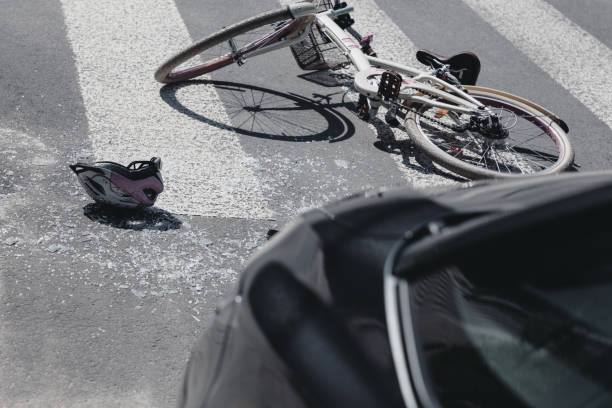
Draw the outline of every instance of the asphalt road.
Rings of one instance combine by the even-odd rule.
[[[370,187],[412,185],[418,188],[459,183],[461,179],[437,168],[406,143],[391,151],[377,148],[379,138],[394,131],[399,140],[407,137],[379,120],[367,125],[353,114],[354,94],[348,88],[350,71],[330,74],[308,74],[300,70],[286,49],[214,73],[210,80],[163,87],[152,80],[153,70],[166,57],[192,41],[236,20],[279,6],[278,0],[227,0],[223,2],[183,0],[121,1],[34,0],[23,2],[0,0],[0,233],[0,406],[173,406],[190,346],[206,327],[210,313],[250,255],[266,241],[266,231],[281,226],[298,212]],[[580,171],[610,168],[612,152],[612,28],[612,3],[606,0],[513,2],[476,0],[452,1],[354,0],[358,31],[375,34],[374,47],[380,56],[413,63],[415,48],[426,48],[443,54],[472,49],[483,63],[479,84],[512,92],[550,108],[568,123]],[[106,212],[91,204],[66,166],[81,157],[127,162],[161,155],[167,188],[156,209],[129,217]],[[264,101],[269,110],[256,121],[237,103],[245,97]]]

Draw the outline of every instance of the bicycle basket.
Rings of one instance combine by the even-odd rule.
[[[321,30],[317,25],[313,25],[307,37],[302,41],[291,46],[292,53],[298,65],[304,70],[338,69],[349,64],[349,60]]]
[[[333,8],[332,1],[333,0],[312,0],[315,4],[315,9],[316,13],[318,13],[323,12],[332,8]]]

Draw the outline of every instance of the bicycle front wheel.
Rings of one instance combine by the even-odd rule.
[[[573,149],[565,131],[541,107],[509,94],[501,94],[483,89],[469,91],[470,95],[485,105],[500,118],[502,125],[508,132],[508,136],[499,140],[490,139],[475,131],[456,131],[451,128],[470,122],[470,115],[452,112],[429,106],[423,106],[406,119],[406,129],[410,134],[416,146],[425,152],[433,161],[451,171],[471,179],[496,178],[510,178],[558,173],[568,168],[573,162],[574,154]]]
[[[285,7],[280,9],[266,12],[230,26],[198,41],[170,58],[155,71],[155,79],[162,83],[169,83],[187,80],[219,69],[240,60],[241,56],[278,41],[286,34],[292,32],[294,20],[289,8]]]

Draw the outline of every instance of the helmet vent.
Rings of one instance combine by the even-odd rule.
[[[153,200],[156,198],[157,194],[158,193],[154,190],[149,188],[147,188],[143,190],[148,199]]]
[[[104,195],[105,193],[105,191],[102,185],[101,185],[92,179],[91,178],[88,180],[90,185],[94,188],[93,189],[97,190],[97,193],[100,194]]]

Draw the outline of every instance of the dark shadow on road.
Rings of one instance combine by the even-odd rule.
[[[410,140],[400,140],[391,139],[387,140],[377,140],[373,145],[378,149],[391,154],[401,155],[404,166],[414,170],[422,174],[436,174],[451,180],[462,182],[470,181],[469,180],[460,176],[444,170],[435,166],[433,162],[427,155],[416,148]],[[415,163],[411,162],[410,157],[414,158]]]
[[[222,81],[192,80],[176,84],[168,84],[160,89],[160,96],[169,105],[178,111],[192,118],[221,129],[227,129],[243,135],[268,139],[301,142],[325,140],[331,142],[343,141],[355,134],[355,127],[350,119],[338,112],[336,107],[356,111],[356,104],[347,97],[349,91],[340,89],[327,94],[313,93],[310,98],[291,93],[286,93],[251,85]],[[374,143],[374,147],[392,154],[401,154],[403,165],[423,174],[436,174],[455,181],[466,181],[466,179],[437,167],[425,154],[414,148],[409,141],[396,141],[389,125],[379,118],[374,118],[369,121],[374,127],[379,140]],[[212,108],[203,103],[196,105],[197,98],[181,98],[181,90],[187,87],[196,87],[188,92],[198,92],[197,87],[206,87],[213,86],[223,103],[229,119],[227,123],[222,123],[207,116],[206,110]],[[349,75],[326,71],[316,71],[298,76],[308,81],[332,88],[351,85],[353,78]],[[340,102],[331,101],[341,95]],[[400,130],[406,130],[400,125]]]
[[[423,174],[434,174],[456,181],[461,182],[470,181],[465,178],[443,169],[435,165],[431,159],[423,152],[416,148],[409,138],[407,139],[397,140],[390,125],[378,117],[370,119],[369,123],[374,127],[378,140],[373,143],[374,147],[390,154],[401,155],[403,165],[408,168]],[[348,101],[344,103],[351,110],[356,111],[356,102]],[[397,127],[405,133],[407,132],[403,124]]]
[[[295,94],[281,92],[251,85],[220,81],[195,80],[174,84],[169,84],[161,88],[160,96],[167,104],[183,114],[207,124],[223,129],[228,129],[243,135],[268,139],[300,142],[319,141],[323,140],[337,142],[351,137],[355,132],[355,128],[351,121],[333,108],[343,106],[330,104],[331,95],[314,95],[310,98]],[[208,116],[207,109],[216,108],[202,104],[195,106],[186,106],[187,102],[181,101],[180,90],[187,87],[213,87],[223,102],[230,123],[222,123]],[[198,92],[195,88],[189,92]]]
[[[149,230],[166,231],[172,229],[179,229],[182,225],[182,221],[173,215],[164,210],[155,207],[138,209],[124,209],[95,203],[91,203],[83,207],[83,212],[90,220],[121,229],[129,229],[138,231],[145,230]]]
[[[319,71],[314,71],[299,75],[298,77],[312,83],[326,87],[337,87],[342,86],[351,87],[353,86],[354,76],[343,73],[326,70],[321,70]]]

